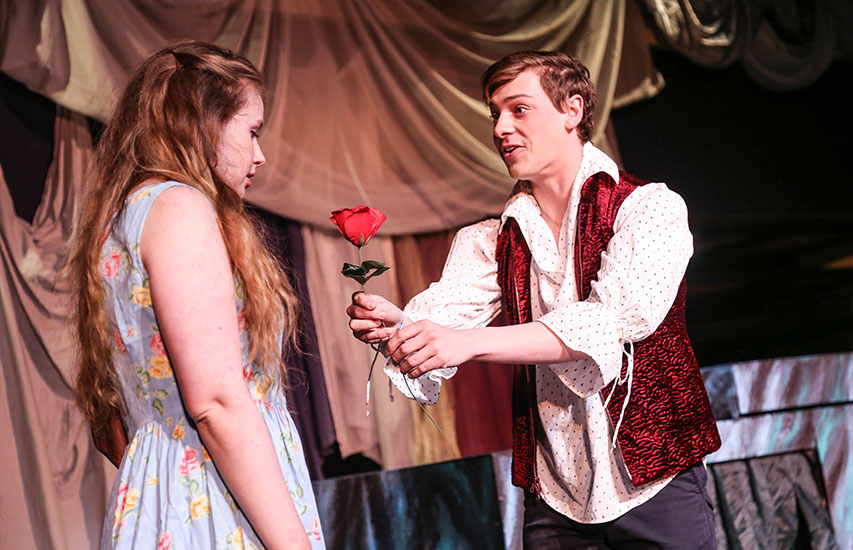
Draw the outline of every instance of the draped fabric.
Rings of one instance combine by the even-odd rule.
[[[520,49],[560,49],[577,55],[589,68],[600,93],[593,142],[606,148],[603,135],[612,105],[654,94],[661,82],[648,57],[646,40],[636,5],[628,11],[625,0],[484,0],[467,4],[437,0],[328,0],[309,2],[261,0],[174,1],[142,4],[134,1],[41,0],[0,6],[0,70],[33,90],[72,110],[103,120],[133,67],[152,51],[179,37],[205,39],[244,53],[263,70],[270,88],[262,141],[268,165],[259,173],[246,199],[268,211],[309,224],[324,226],[329,212],[343,205],[368,204],[389,214],[383,233],[408,234],[457,227],[486,215],[499,213],[512,184],[491,144],[491,122],[480,98],[479,76],[493,60]],[[626,16],[634,20],[634,32],[625,34]],[[621,78],[623,52],[632,52]]]
[[[1,368],[0,393],[6,405],[0,408],[0,432],[4,436],[0,452],[2,496],[0,500],[0,539],[11,548],[82,548],[95,546],[100,537],[100,528],[107,495],[115,471],[94,449],[87,425],[75,406],[71,391],[72,348],[67,328],[68,293],[59,286],[58,272],[63,262],[81,180],[80,176],[90,155],[91,143],[85,118],[60,108],[56,117],[54,156],[47,174],[43,198],[31,224],[16,216],[5,178],[0,178],[0,361]]]
[[[406,398],[389,399],[387,381],[381,374],[381,364],[375,365],[370,401],[370,416],[366,414],[366,385],[368,370],[375,353],[369,346],[354,339],[348,328],[345,310],[350,302],[352,293],[360,289],[357,283],[342,276],[340,270],[344,262],[356,263],[356,248],[334,231],[303,226],[302,231],[306,254],[305,263],[308,280],[308,289],[314,316],[320,357],[341,454],[343,457],[359,453],[387,468],[397,468],[411,465],[414,433],[412,413]],[[376,236],[361,250],[365,258],[392,264],[393,253],[390,239]],[[367,283],[367,291],[396,300],[394,269],[372,279]]]
[[[94,451],[86,425],[74,406],[70,387],[72,358],[65,305],[69,298],[56,282],[91,145],[85,115],[104,122],[133,67],[153,51],[180,37],[208,40],[244,53],[264,71],[269,90],[262,142],[268,161],[246,198],[258,208],[290,220],[270,222],[287,243],[302,290],[307,294],[317,339],[306,333],[306,357],[296,360],[308,387],[305,399],[291,393],[314,472],[336,440],[344,457],[360,453],[389,469],[460,456],[458,438],[477,429],[472,412],[488,390],[485,384],[477,400],[449,390],[442,404],[430,411],[444,431],[439,434],[413,402],[389,399],[387,382],[378,371],[371,387],[370,416],[365,415],[365,382],[373,350],[351,338],[343,311],[357,287],[339,274],[341,262],[354,260],[355,250],[327,225],[330,210],[364,203],[382,209],[390,218],[364,251],[367,257],[403,265],[416,251],[422,262],[371,280],[367,289],[400,302],[434,279],[441,261],[402,237],[397,243],[387,236],[449,230],[500,211],[512,185],[491,143],[491,122],[480,98],[479,74],[494,60],[519,49],[558,49],[577,55],[589,67],[600,92],[594,140],[607,149],[605,135],[611,107],[654,95],[663,83],[651,63],[638,7],[626,0],[484,0],[464,4],[447,0],[330,0],[278,2],[273,0],[169,0],[161,2],[64,0],[0,3],[0,71],[59,105],[54,152],[41,203],[31,224],[16,216],[4,179],[0,180],[0,391],[7,405],[0,408],[2,483],[0,538],[14,548],[83,548],[96,546],[113,469]],[[468,453],[495,450],[488,444],[466,442]],[[462,423],[456,422],[459,409],[467,413]]]
[[[289,271],[294,288],[299,298],[301,308],[298,350],[288,346],[285,357],[288,373],[286,392],[288,406],[301,437],[303,449],[310,475],[314,479],[321,478],[323,462],[333,455],[336,443],[336,435],[320,358],[311,302],[308,294],[305,267],[305,251],[300,224],[260,211],[258,215],[264,224],[270,246]]]
[[[830,0],[813,0],[808,2],[737,0],[679,0],[675,2],[663,2],[659,0],[640,0],[654,21],[661,40],[698,64],[721,68],[740,60],[748,75],[759,85],[773,91],[789,91],[803,88],[815,82],[826,70],[835,58],[851,59],[851,51],[848,28],[853,16],[853,6],[849,2]]]

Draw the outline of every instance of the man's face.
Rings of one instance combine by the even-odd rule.
[[[566,166],[571,139],[578,139],[567,124],[567,115],[557,109],[541,86],[539,76],[534,70],[527,70],[518,75],[515,79],[497,89],[490,99],[489,105],[494,123],[493,139],[497,149],[513,178],[535,182],[555,175]]]

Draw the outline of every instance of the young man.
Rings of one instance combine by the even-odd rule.
[[[714,521],[705,485],[704,456],[720,447],[720,439],[684,324],[684,273],[693,248],[684,201],[662,183],[647,183],[619,171],[613,160],[589,143],[596,93],[586,68],[569,55],[547,52],[520,52],[493,64],[483,76],[484,97],[494,118],[494,142],[511,176],[519,180],[499,220],[488,220],[459,230],[440,279],[408,303],[404,313],[382,297],[357,293],[348,309],[353,335],[367,342],[387,340],[386,352],[397,369],[387,369],[405,394],[410,393],[401,381],[405,374],[416,398],[434,402],[441,379],[453,375],[456,366],[472,359],[514,364],[513,413],[513,483],[525,489],[524,548],[621,548],[714,549]],[[485,327],[503,307],[511,326]]]

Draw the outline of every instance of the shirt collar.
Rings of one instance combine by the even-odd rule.
[[[572,194],[575,194],[588,178],[600,172],[606,172],[614,181],[619,182],[619,171],[615,162],[605,153],[596,147],[590,142],[586,142],[583,147],[582,157],[579,170],[572,187]],[[501,218],[501,228],[508,217],[523,218],[532,212],[538,215],[540,211],[538,204],[533,196],[530,181],[518,180],[510,196],[505,205]]]

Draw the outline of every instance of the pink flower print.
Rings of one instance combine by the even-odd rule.
[[[119,484],[119,489],[116,498],[116,503],[114,513],[114,522],[113,531],[114,533],[121,523],[123,527],[123,515],[125,504],[125,500],[129,485],[127,482]]]
[[[245,316],[243,312],[241,312],[237,314],[239,332],[246,332],[247,328],[247,322]]]
[[[249,386],[251,385],[253,378],[255,378],[255,372],[251,365],[248,365],[243,368],[243,379],[246,385]]]
[[[200,465],[198,453],[193,449],[188,446],[184,450],[184,454],[179,462],[179,472],[181,475],[186,476],[190,473],[200,468]]]
[[[154,354],[158,356],[162,356],[166,355],[164,346],[160,332],[155,332],[152,337],[149,344],[151,350]]]
[[[307,534],[309,535],[309,538],[312,538],[317,541],[322,541],[321,528],[319,517],[315,517],[310,524]]]
[[[112,253],[102,262],[101,272],[104,277],[109,278],[114,277],[119,271],[121,267],[121,256],[119,250],[113,250]]]
[[[157,550],[172,550],[173,546],[171,533],[168,530],[160,535],[158,542]]]
[[[119,352],[123,353],[127,351],[123,342],[122,337],[120,331],[116,328],[114,332],[114,337],[116,348]]]
[[[127,520],[127,515],[136,508],[140,493],[139,489],[133,488],[129,490],[128,483],[125,482],[120,485],[116,501],[114,524],[113,529],[113,537],[117,539]]]

